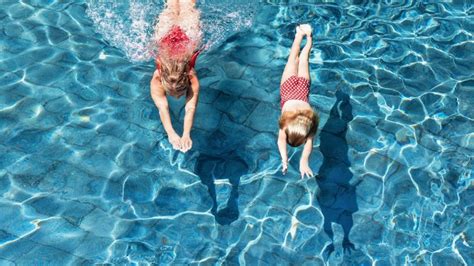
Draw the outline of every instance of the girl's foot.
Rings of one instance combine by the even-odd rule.
[[[296,29],[296,36],[304,36],[305,34],[303,30],[302,30],[300,26],[297,26]]]
[[[303,33],[309,37],[311,37],[312,33],[312,28],[310,24],[303,24],[299,26],[298,25],[299,30],[303,32]]]

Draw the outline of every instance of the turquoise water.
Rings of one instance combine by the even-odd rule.
[[[193,132],[194,148],[186,154],[174,152],[168,142],[148,92],[153,66],[148,54],[150,30],[163,1],[132,1],[120,4],[107,1],[2,0],[0,8],[0,265],[152,264],[301,265],[474,265],[474,179],[473,174],[474,120],[474,7],[457,0],[453,3],[423,4],[418,1],[357,1],[339,5],[317,1],[288,5],[285,0],[258,4],[248,1],[202,1],[198,6],[202,9],[207,50],[197,61],[197,71],[201,81],[201,96]],[[316,138],[310,164],[318,178],[301,180],[298,174],[299,149],[291,149],[289,173],[284,176],[280,174],[276,137],[279,108],[278,86],[296,24],[310,22],[314,29],[314,46],[310,61],[312,82],[310,100],[321,116],[320,129]],[[172,119],[179,132],[183,116],[182,100],[171,100]]]

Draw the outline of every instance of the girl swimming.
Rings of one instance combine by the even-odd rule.
[[[310,87],[309,62],[309,55],[312,45],[312,29],[310,25],[306,24],[297,27],[295,37],[291,49],[289,57],[282,76],[280,88],[282,112],[279,123],[278,146],[282,161],[282,170],[285,175],[288,167],[287,143],[291,146],[296,147],[304,144],[304,146],[300,161],[300,173],[302,178],[305,176],[312,177],[313,173],[308,164],[309,157],[311,153],[313,144],[313,138],[316,133],[319,122],[319,118],[310,105],[308,99]],[[300,47],[302,40],[306,35],[306,43],[300,54]]]
[[[192,148],[192,141],[190,135],[193,123],[195,111],[197,105],[199,92],[199,82],[197,74],[194,68],[195,62],[199,53],[198,48],[200,44],[202,35],[200,24],[200,13],[195,7],[195,0],[168,0],[164,11],[160,14],[158,22],[155,29],[155,39],[158,50],[158,55],[156,59],[156,70],[153,75],[150,86],[151,96],[155,104],[159,110],[160,117],[169,140],[174,149],[185,152]],[[183,132],[181,138],[174,130],[171,122],[168,104],[167,95],[179,98],[185,95],[186,99]]]

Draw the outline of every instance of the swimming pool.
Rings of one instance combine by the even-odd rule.
[[[154,63],[142,57],[147,45],[141,41],[162,6],[162,1],[133,1],[136,20],[128,21],[117,5],[109,15],[93,12],[112,3],[107,1],[17,1],[3,0],[0,5],[0,265],[129,264],[374,265],[474,265],[474,182],[473,178],[474,123],[474,41],[474,9],[473,5],[452,3],[424,4],[414,1],[380,1],[376,4],[360,1],[338,5],[315,0],[308,4],[288,4],[284,1],[254,4],[252,12],[246,4],[235,3],[220,9],[203,0],[201,6],[205,20],[217,29],[209,39],[212,47],[198,59],[197,67],[202,89],[193,135],[194,149],[186,154],[175,153],[168,142],[149,94],[149,85]],[[314,29],[314,46],[311,58],[311,104],[320,111],[321,122],[310,165],[319,176],[315,179],[300,179],[297,172],[300,153],[293,149],[288,175],[280,175],[276,137],[279,108],[278,86],[296,24],[310,22]],[[173,120],[182,119],[182,101],[171,101]],[[128,39],[130,46],[123,41],[127,34],[113,38],[120,32],[137,33]],[[106,24],[123,20],[125,24]]]

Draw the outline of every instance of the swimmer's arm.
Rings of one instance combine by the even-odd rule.
[[[304,146],[301,158],[301,162],[302,162],[307,164],[312,151],[313,145],[313,137],[310,136],[307,140]]]
[[[193,69],[190,74],[190,76],[191,88],[186,97],[185,112],[183,131],[183,136],[190,136],[190,133],[193,125],[194,117],[198,101],[200,87],[198,78],[196,73]]]
[[[312,171],[310,167],[309,166],[309,158],[312,151],[313,145],[313,136],[310,136],[307,140],[304,146],[300,161],[300,171],[302,179],[305,175],[309,177],[313,177],[314,176]]]
[[[155,71],[150,84],[150,90],[151,96],[155,104],[159,111],[160,118],[162,122],[164,128],[169,137],[177,134],[176,133],[172,126],[169,110],[168,102],[166,96],[165,92],[160,82],[160,79],[158,75],[158,71]]]
[[[287,164],[288,160],[287,155],[287,150],[286,135],[284,131],[280,129],[278,135],[278,139],[277,144],[278,142],[278,148],[281,156],[282,162],[283,172],[285,173],[287,169]]]

